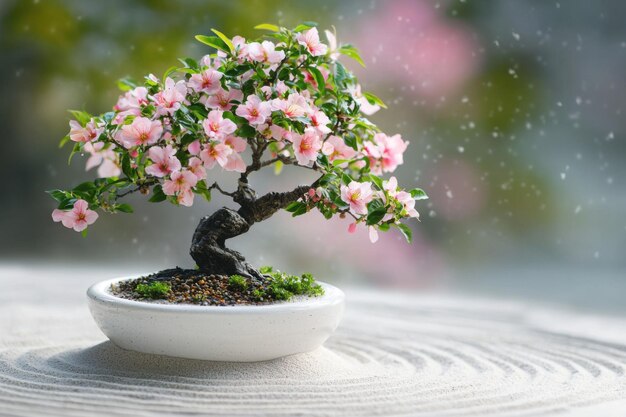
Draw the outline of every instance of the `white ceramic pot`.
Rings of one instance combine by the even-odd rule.
[[[147,353],[202,360],[248,362],[269,360],[289,355],[311,351],[322,345],[338,326],[344,309],[344,293],[332,285],[320,283],[326,292],[323,296],[259,306],[201,306],[181,304],[160,304],[123,299],[113,295],[110,290],[112,284],[138,277],[125,277],[100,282],[90,287],[87,292],[91,314],[102,331],[114,344],[124,349]]]

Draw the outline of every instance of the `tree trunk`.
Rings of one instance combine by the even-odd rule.
[[[190,250],[190,254],[199,268],[211,274],[224,275],[240,275],[251,278],[263,279],[262,274],[247,262],[239,252],[226,248],[225,240],[238,236],[248,231],[253,224],[271,217],[276,212],[304,195],[311,186],[300,186],[291,191],[282,193],[272,192],[257,199],[245,183],[238,190],[239,195],[234,198],[242,207],[237,211],[224,207],[210,215],[202,218],[194,233]]]

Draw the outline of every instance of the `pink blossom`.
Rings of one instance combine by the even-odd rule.
[[[271,137],[279,141],[285,140],[290,141],[292,140],[292,132],[280,126],[276,125],[273,125],[269,127],[271,133]]]
[[[69,122],[70,127],[70,131],[69,136],[72,141],[85,143],[90,142],[97,139],[105,129],[101,127],[97,127],[94,120],[92,118],[84,127],[74,119]]]
[[[265,97],[269,99],[273,95],[274,91],[279,97],[284,95],[289,89],[289,87],[282,80],[278,80],[274,86],[265,86],[261,87],[261,91],[264,93]]]
[[[311,120],[311,124],[320,134],[325,135],[331,132],[331,129],[327,126],[330,122],[330,120],[323,111],[317,109],[309,112],[309,117]]]
[[[276,64],[283,60],[285,56],[284,51],[275,51],[275,44],[269,41],[263,41],[263,43],[255,42],[248,44],[248,55],[251,59],[255,61],[260,62],[271,64]]]
[[[155,120],[153,121],[145,117],[136,117],[131,124],[122,127],[118,135],[118,139],[125,148],[129,149],[135,146],[146,145],[151,145],[157,142],[161,137],[163,133],[163,126],[159,120]]]
[[[61,222],[65,227],[73,229],[78,232],[85,230],[90,225],[94,223],[98,218],[98,214],[94,211],[88,208],[88,204],[85,200],[79,199],[74,203],[72,210],[66,211],[55,209],[52,214],[52,217],[55,222]]]
[[[176,195],[178,203],[187,206],[191,206],[193,203],[193,193],[191,189],[197,184],[198,180],[197,176],[192,172],[187,170],[172,172],[171,179],[164,181],[162,188],[165,195]]]
[[[230,135],[225,138],[224,137],[223,143],[230,147],[234,152],[239,153],[244,152],[247,146],[247,141],[239,137]]]
[[[245,59],[249,57],[249,53],[248,46],[244,37],[238,36],[234,36],[231,40],[235,49],[235,55],[240,63],[244,61]]]
[[[365,142],[363,149],[364,154],[370,158],[370,165],[372,173],[379,175],[383,172],[393,172],[399,165],[403,163],[403,154],[409,143],[402,140],[401,136],[397,134],[390,137],[383,133],[378,133],[373,137],[374,142]]]
[[[211,57],[208,53],[207,55],[204,55],[199,61],[200,66],[202,69],[206,69],[211,67],[211,61],[212,63]]]
[[[228,163],[228,159],[229,155],[233,152],[232,148],[227,145],[223,143],[209,143],[200,153],[200,157],[203,161],[204,165],[207,169],[212,169],[217,162],[221,167],[225,167]]]
[[[298,43],[306,47],[307,51],[314,56],[318,56],[326,54],[327,50],[328,49],[326,45],[320,42],[317,28],[313,27],[307,31],[297,35],[297,39]]]
[[[372,115],[380,110],[380,106],[376,104],[370,104],[366,97],[362,94],[361,87],[358,83],[354,86],[349,86],[348,89],[355,100],[359,103],[361,112],[367,115]]]
[[[304,165],[308,165],[310,161],[315,161],[322,146],[322,142],[320,137],[314,129],[308,127],[303,135],[294,134],[292,140],[292,144],[295,156],[299,164]]]
[[[325,30],[325,34],[328,41],[328,46],[330,51],[329,56],[331,60],[335,61],[339,58],[340,54],[338,50],[338,45],[337,40],[335,34],[329,31],[330,30]]]
[[[398,182],[396,176],[391,176],[388,181],[383,181],[383,188],[391,197],[395,197],[398,192]]]
[[[372,243],[376,243],[378,240],[379,239],[378,232],[374,226],[369,226],[368,228],[369,234],[369,238],[371,242]]]
[[[356,155],[356,151],[352,148],[346,145],[343,139],[337,136],[330,136],[324,143],[322,149],[322,153],[328,157],[329,161],[333,161],[337,159],[352,159]]]
[[[377,133],[374,137],[375,140],[382,152],[382,168],[383,172],[393,172],[397,167],[403,163],[403,154],[409,143],[402,140],[401,136],[397,134],[390,137],[382,133]]]
[[[293,93],[289,95],[288,100],[280,99],[276,99],[272,100],[271,105],[273,111],[278,110],[282,111],[286,117],[291,118],[303,117],[308,110],[309,106],[305,97],[297,93]]]
[[[193,191],[191,189],[187,189],[177,194],[177,200],[178,204],[182,205],[187,206],[187,207],[192,206],[194,197]]]
[[[187,88],[183,80],[176,82],[169,77],[165,80],[165,88],[154,96],[157,108],[157,114],[160,115],[172,114],[179,109],[181,105],[186,99]]]
[[[317,81],[317,79],[307,70],[303,70],[302,72],[304,76],[304,80],[308,83],[315,87],[316,89],[319,88]],[[316,67],[322,75],[322,76],[324,80],[325,84],[330,74],[329,70],[324,67],[320,66]]]
[[[241,155],[233,152],[228,157],[227,163],[222,167],[227,171],[241,172],[245,172],[246,168],[246,164]]]
[[[201,150],[201,144],[199,140],[196,140],[194,141],[188,145],[188,152],[192,155],[199,155],[199,154]]]
[[[206,179],[207,175],[206,171],[200,158],[197,157],[193,157],[189,159],[188,164],[188,170],[194,174],[197,178],[199,180]]]
[[[220,110],[213,110],[208,113],[207,119],[202,122],[205,132],[209,138],[221,139],[226,135],[233,133],[237,128],[236,124],[232,121],[228,119],[223,119],[223,112]]]
[[[124,95],[120,96],[113,110],[120,112],[126,112],[126,114],[130,114],[139,115],[141,106],[145,105],[148,101],[147,97],[148,91],[146,88],[141,86],[126,92]]]
[[[225,138],[223,143],[231,148],[233,152],[228,155],[228,161],[223,167],[226,171],[245,172],[246,168],[246,165],[240,153],[244,151],[247,146],[247,142],[243,139],[239,137],[233,136],[229,136]]]
[[[237,115],[244,118],[252,125],[260,125],[264,123],[267,118],[271,115],[271,107],[269,102],[262,101],[257,95],[250,95],[244,104],[239,105],[236,111]]]
[[[399,191],[395,197],[399,203],[403,206],[404,210],[408,216],[419,219],[419,213],[414,209],[416,201],[409,192],[403,191]]]
[[[356,232],[357,228],[357,223],[353,222],[354,223],[350,223],[350,225],[348,227],[348,232],[352,234]]]
[[[367,204],[373,200],[373,192],[370,181],[361,183],[353,181],[346,185],[341,185],[341,199],[350,205],[350,209],[353,213],[363,215],[367,214]]]
[[[212,68],[210,68],[199,74],[193,74],[190,78],[188,82],[188,86],[193,90],[198,93],[202,92],[210,94],[217,92],[221,87],[220,79],[224,76],[222,73]]]
[[[116,146],[112,144],[107,148],[104,148],[104,142],[98,142],[94,143],[86,143],[84,147],[85,151],[90,153],[91,156],[88,159],[86,165],[86,170],[89,170],[99,165],[98,172],[98,176],[101,178],[115,177],[121,175],[121,170],[119,164],[119,159],[117,155],[113,150]]]
[[[149,149],[148,154],[149,159],[154,163],[145,169],[146,173],[158,177],[163,177],[168,175],[181,169],[181,163],[175,155],[177,151],[168,144],[165,148],[159,147],[153,147]]]
[[[203,97],[199,100],[204,103],[207,108],[218,109],[223,111],[227,111],[231,109],[233,105],[232,102],[233,101],[241,102],[243,95],[241,91],[236,89],[225,90],[221,88],[212,95],[208,97]]]

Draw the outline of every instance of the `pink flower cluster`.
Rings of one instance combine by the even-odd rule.
[[[365,143],[363,151],[370,161],[370,169],[373,174],[380,175],[384,172],[393,172],[397,167],[403,163],[403,152],[407,149],[409,142],[403,141],[399,133],[390,137],[383,133],[378,133],[374,136],[373,141]]]
[[[383,182],[383,190],[377,191],[372,190],[372,182],[359,182],[353,181],[346,185],[341,185],[341,199],[349,205],[349,210],[361,222],[368,213],[367,205],[376,198],[380,199],[387,204],[387,211],[380,222],[386,222],[393,219],[396,210],[400,210],[402,216],[415,218],[419,219],[419,214],[415,208],[415,200],[410,193],[399,189],[396,177],[392,176],[389,180]],[[374,244],[378,239],[378,233],[375,226],[368,226],[370,239]],[[355,233],[357,226],[357,221],[349,225],[348,232]]]
[[[327,31],[328,46],[320,41],[318,30],[313,27],[306,30],[291,32],[290,37],[276,42],[265,40],[249,42],[238,35],[231,39],[233,48],[205,56],[199,61],[183,61],[190,65],[161,80],[153,75],[147,76],[144,85],[127,84],[128,88],[115,104],[113,112],[95,118],[85,114],[70,122],[69,139],[76,143],[75,148],[88,153],[87,169],[97,168],[98,177],[112,180],[105,187],[136,187],[135,191],[156,193],[154,201],[167,200],[185,206],[193,205],[195,193],[207,196],[207,171],[218,166],[223,170],[240,173],[244,177],[263,166],[279,163],[312,169],[331,176],[324,187],[317,187],[311,195],[302,197],[299,203],[306,202],[307,212],[314,204],[328,218],[335,214],[350,215],[355,219],[348,230],[354,231],[358,223],[367,223],[372,241],[377,240],[377,227],[394,223],[405,217],[418,217],[412,194],[398,189],[395,177],[381,185],[370,182],[371,177],[393,172],[403,161],[403,155],[408,145],[399,135],[387,136],[362,115],[371,115],[380,109],[381,101],[370,94],[364,93],[353,75],[348,74],[339,83],[336,69],[338,57],[345,47],[339,47],[335,36]],[[97,214],[87,207],[116,211],[119,207],[109,188],[99,201],[90,194],[68,194],[75,202],[71,210],[54,210],[53,219],[74,230],[83,230],[97,219]],[[387,211],[378,223],[366,219],[375,208],[377,219],[382,215],[381,206]],[[247,164],[243,156],[249,148],[253,152],[252,164]],[[266,149],[271,155],[269,159],[260,158]],[[68,207],[69,200],[61,202],[60,207]]]

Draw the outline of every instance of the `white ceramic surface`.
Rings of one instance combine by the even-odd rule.
[[[325,291],[324,296],[308,298],[301,301],[285,302],[259,306],[201,306],[177,304],[159,304],[122,299],[111,294],[110,289],[112,284],[137,277],[124,277],[100,282],[90,287],[87,292],[91,314],[102,331],[113,343],[122,348],[140,352],[185,358],[218,361],[249,362],[269,360],[289,355],[311,351],[321,346],[336,329],[343,314],[345,296],[341,290],[329,284],[321,283]]]

